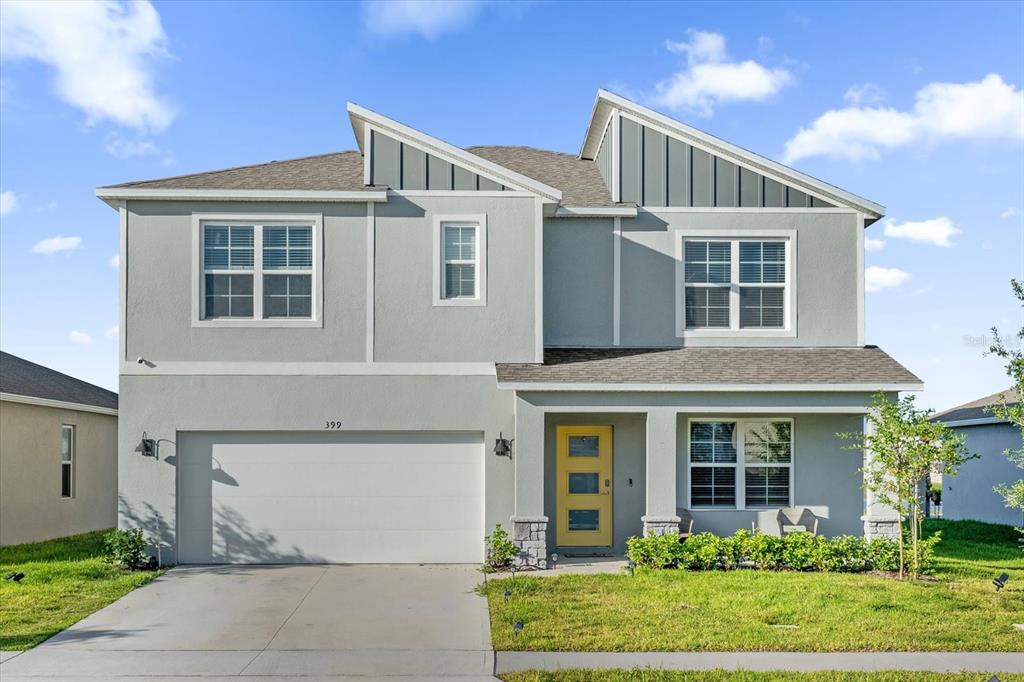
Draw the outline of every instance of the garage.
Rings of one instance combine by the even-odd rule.
[[[191,432],[178,434],[177,455],[178,563],[480,563],[483,559],[483,442],[481,433],[329,432],[319,433],[233,432]]]

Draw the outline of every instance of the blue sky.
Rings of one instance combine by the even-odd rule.
[[[598,87],[607,87],[698,127],[888,206],[888,219],[868,229],[871,292],[867,296],[867,342],[878,344],[926,380],[922,404],[941,409],[1006,387],[1000,363],[982,355],[992,324],[1008,332],[1024,324],[1024,312],[1011,298],[1008,278],[1024,276],[1024,11],[1023,3],[622,4],[546,3],[210,4],[157,2],[151,5],[3,3],[0,28],[0,344],[5,350],[116,390],[117,215],[92,195],[99,185],[355,148],[344,102],[354,101],[458,145],[519,144],[576,152]]]

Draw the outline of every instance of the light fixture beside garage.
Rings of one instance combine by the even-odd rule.
[[[156,443],[154,439],[148,438],[147,434],[144,430],[140,443],[136,447],[134,451],[141,454],[143,456],[156,456]]]
[[[496,440],[493,452],[496,455],[500,457],[505,456],[512,458],[512,445],[515,439],[507,439],[503,438],[503,433],[499,432],[499,438]]]

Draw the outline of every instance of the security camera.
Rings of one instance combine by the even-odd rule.
[[[137,358],[137,363],[141,365],[141,364],[145,364],[146,360],[141,356]]]

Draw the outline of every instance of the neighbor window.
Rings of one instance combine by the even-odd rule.
[[[202,224],[202,320],[265,320],[286,319],[309,320],[313,318],[314,272],[314,226],[307,224],[241,224],[209,221]]]
[[[484,305],[486,290],[486,239],[485,216],[435,216],[435,272],[434,305]]]
[[[61,457],[60,461],[61,477],[61,498],[69,498],[73,497],[74,464],[75,448],[75,426],[71,425],[62,425],[61,430]]]
[[[684,239],[682,251],[683,294],[683,330],[784,330],[788,328],[789,270],[788,266],[789,248],[788,239],[755,240],[741,239],[725,240]]]
[[[792,422],[788,420],[739,420],[708,421],[691,421],[689,426],[690,480],[690,505],[694,507],[714,507],[742,509],[789,506],[791,499],[792,439]]]

